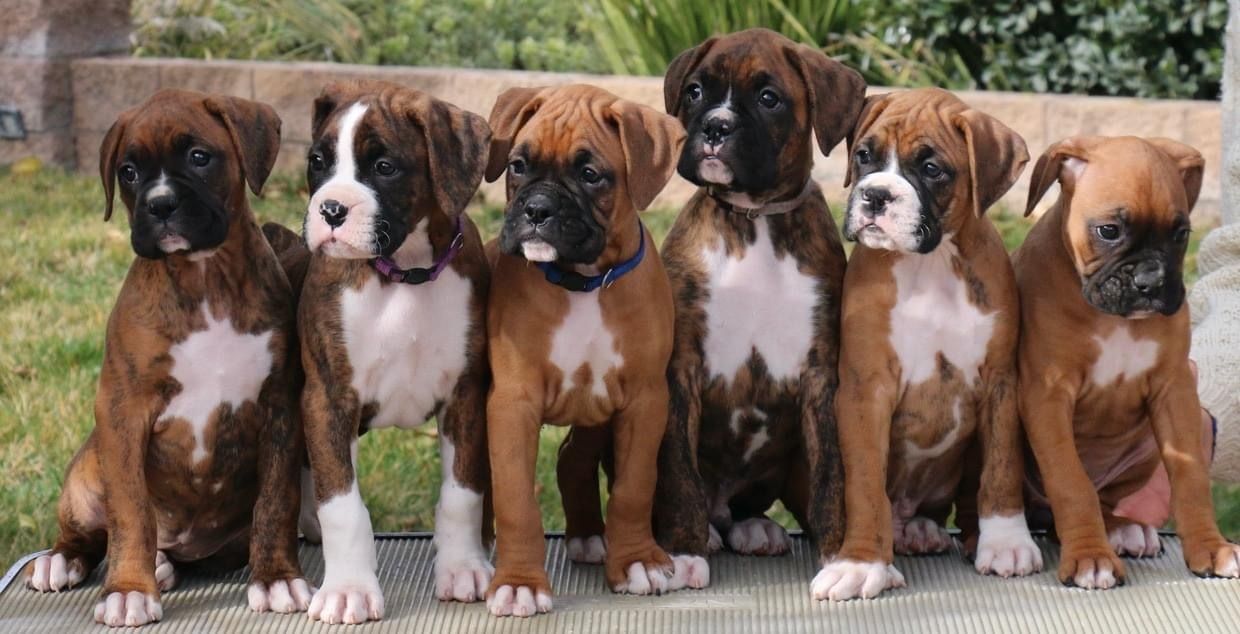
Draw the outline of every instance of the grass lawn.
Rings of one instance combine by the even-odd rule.
[[[0,569],[23,553],[50,546],[56,532],[56,503],[66,465],[93,425],[92,404],[102,356],[104,323],[132,257],[123,210],[109,225],[102,222],[103,200],[98,178],[46,169],[21,174],[0,168],[0,218],[6,230],[0,233]],[[367,434],[360,444],[360,483],[377,531],[429,530],[440,476],[433,425],[416,432],[382,430]],[[276,176],[254,206],[260,221],[275,220],[296,228],[306,199],[299,177]],[[564,528],[552,460],[564,430],[549,427],[543,434],[540,454],[538,492],[547,529]],[[1240,538],[1240,489],[1228,490],[1215,488],[1220,516],[1229,537]],[[1019,243],[1029,225],[1017,216],[995,215],[1010,247]],[[470,211],[485,235],[494,235],[499,223],[500,210],[476,208]],[[655,210],[644,215],[650,228],[660,240],[672,222],[674,210]],[[1190,258],[1189,271],[1195,270],[1195,259]]]

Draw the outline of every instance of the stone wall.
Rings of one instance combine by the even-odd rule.
[[[357,66],[321,63],[280,63],[117,58],[76,60],[72,65],[73,111],[77,166],[85,170],[95,170],[101,138],[119,111],[138,102],[157,88],[178,87],[237,95],[271,103],[282,116],[284,145],[276,169],[301,170],[309,141],[312,102],[327,81],[360,77],[386,79],[422,90],[484,116],[488,114],[498,93],[507,88],[576,82],[592,82],[621,96],[663,110],[660,78],[580,75],[487,70]],[[961,93],[966,102],[999,118],[1024,136],[1034,160],[1048,144],[1064,137],[1083,134],[1163,136],[1181,140],[1203,151],[1207,166],[1198,217],[1217,218],[1220,197],[1219,172],[1221,157],[1220,106],[1216,102],[1170,101],[985,92]],[[818,156],[814,174],[830,199],[842,199],[846,151],[841,144],[827,157]],[[655,204],[679,207],[693,188],[677,176]],[[1024,208],[1031,165],[1003,202],[1013,212]],[[503,200],[503,190],[495,183],[482,190],[488,200]]]

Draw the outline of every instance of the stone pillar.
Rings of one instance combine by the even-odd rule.
[[[0,164],[7,164],[26,157],[36,157],[43,161],[72,167],[75,159],[73,132],[73,95],[69,65],[72,58],[126,53],[129,47],[130,17],[130,0],[5,0],[3,14],[0,18],[0,107],[19,110],[26,133],[25,139],[0,138]]]
[[[1229,15],[1225,38],[1225,53],[1222,86],[1222,169],[1220,174],[1221,202],[1221,220],[1223,224],[1240,223],[1240,0],[1229,0]]]

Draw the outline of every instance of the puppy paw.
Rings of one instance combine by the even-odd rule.
[[[568,539],[566,545],[567,554],[572,561],[585,564],[602,564],[605,559],[607,550],[604,538],[598,534],[586,537],[573,537]]]
[[[110,627],[135,627],[158,621],[162,618],[162,608],[159,596],[146,594],[132,590],[131,592],[114,592],[107,594],[105,598],[97,603],[94,610],[94,620],[98,623],[104,624]]]
[[[1122,584],[1125,576],[1123,564],[1107,544],[1105,548],[1065,550],[1061,556],[1058,577],[1062,583],[1084,589],[1108,589]]]
[[[764,517],[746,519],[736,523],[730,528],[727,541],[730,549],[740,554],[751,555],[781,555],[787,552],[791,546],[791,541],[785,529],[778,524]]]
[[[811,583],[811,594],[815,600],[843,601],[858,598],[870,599],[877,596],[887,589],[903,587],[907,584],[902,573],[892,565],[876,561],[872,562],[863,562],[848,560],[837,560],[827,564],[820,570]]]
[[[495,570],[485,555],[479,555],[452,560],[447,560],[441,555],[435,562],[436,588],[436,597],[442,601],[473,602],[484,598]]]
[[[87,574],[85,562],[82,558],[67,559],[63,553],[52,553],[39,556],[27,566],[25,572],[25,582],[28,588],[41,592],[57,592],[74,587],[82,582]]]
[[[980,532],[974,564],[976,570],[982,574],[993,574],[1001,577],[1024,576],[1041,570],[1043,566],[1042,554],[1030,534],[1023,514],[1010,517],[982,518],[980,522]]]
[[[1190,569],[1196,575],[1206,577],[1218,577],[1233,578],[1240,577],[1240,545],[1219,540],[1212,543],[1208,542],[1201,545],[1194,544],[1185,548],[1186,558]]]
[[[668,585],[668,590],[673,591],[686,588],[699,589],[707,587],[710,583],[710,567],[705,557],[691,555],[672,555],[673,573]]]
[[[297,577],[290,579],[278,579],[270,582],[252,581],[247,589],[247,601],[250,609],[257,612],[293,613],[306,611],[309,607],[315,592],[302,577]]]
[[[369,620],[381,620],[384,613],[384,599],[376,578],[346,581],[325,580],[323,587],[313,595],[308,608],[308,618],[328,624],[353,624],[364,623]]]
[[[708,553],[712,554],[720,551],[723,547],[723,538],[713,524],[708,525],[709,530],[708,543]]]
[[[617,593],[640,595],[660,595],[670,590],[673,572],[665,566],[640,562],[634,562],[628,566],[626,579],[620,583],[613,585],[612,590]]]
[[[1162,545],[1156,528],[1146,525],[1132,523],[1117,526],[1108,533],[1108,540],[1117,555],[1141,558],[1157,556],[1162,550]]]
[[[165,592],[175,588],[179,580],[175,568],[163,550],[156,552],[155,563],[155,576],[158,588],[161,592]]]
[[[540,613],[549,613],[552,608],[552,598],[549,592],[542,590],[535,591],[528,586],[521,586],[501,585],[487,601],[488,610],[495,616],[505,616],[528,617]]]
[[[952,546],[953,541],[951,535],[941,526],[933,520],[923,517],[914,517],[903,526],[903,530],[897,532],[894,536],[894,550],[897,554],[906,555],[913,555],[936,554],[944,552]]]

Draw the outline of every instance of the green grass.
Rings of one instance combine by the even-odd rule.
[[[6,231],[0,232],[0,567],[24,553],[50,545],[56,533],[55,507],[66,465],[93,425],[92,404],[101,361],[104,323],[132,257],[123,207],[109,225],[102,222],[103,198],[97,178],[44,169],[27,174],[0,170],[0,218]],[[433,426],[418,431],[382,430],[367,434],[360,444],[360,485],[378,531],[424,530],[431,527],[440,474]],[[297,227],[306,197],[298,178],[277,175],[253,206],[260,220],[273,220]],[[550,427],[543,432],[538,470],[538,493],[547,529],[564,528],[552,459],[565,430]],[[1229,536],[1240,537],[1240,489],[1226,490],[1216,489],[1220,518]],[[1010,247],[1018,243],[1030,224],[1013,215],[992,213]],[[652,232],[660,239],[671,225],[673,210],[653,210],[643,215]],[[476,208],[470,212],[487,236],[499,229],[500,209]],[[777,509],[777,518],[789,523],[787,515]]]

